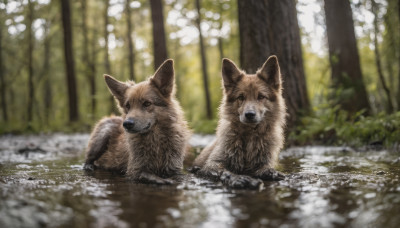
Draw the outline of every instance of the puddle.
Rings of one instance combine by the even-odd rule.
[[[400,154],[386,151],[356,151],[350,148],[340,147],[311,147],[291,148],[281,153],[279,170],[289,175],[286,180],[278,182],[265,182],[265,188],[261,191],[225,189],[221,184],[199,179],[188,173],[183,182],[176,186],[159,186],[131,183],[121,176],[109,172],[98,170],[89,173],[82,170],[83,152],[89,135],[56,135],[0,137],[0,227],[191,227],[347,227],[398,227],[400,206]],[[211,140],[212,136],[205,138],[196,135],[191,141],[197,151]],[[17,151],[28,148],[27,152],[21,153]]]

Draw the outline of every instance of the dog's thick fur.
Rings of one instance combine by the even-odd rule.
[[[172,60],[167,60],[162,64],[153,77],[143,82],[136,84],[131,81],[124,83],[118,81],[111,76],[105,75],[105,80],[110,91],[116,99],[122,115],[118,117],[111,117],[103,118],[95,127],[91,135],[87,150],[85,168],[90,169],[97,167],[124,173],[130,178],[138,181],[159,184],[170,184],[174,182],[171,177],[181,173],[185,151],[187,150],[190,132],[184,119],[182,110],[174,95],[174,69]]]
[[[193,171],[202,176],[218,179],[232,187],[237,188],[258,187],[262,182],[258,178],[265,180],[277,180],[282,179],[283,175],[274,170],[278,160],[278,155],[284,144],[284,130],[286,114],[286,108],[282,94],[282,82],[277,56],[271,56],[255,74],[248,74],[238,69],[234,63],[228,59],[223,59],[222,74],[224,89],[224,95],[220,110],[220,118],[217,130],[217,137],[215,142],[204,149],[194,162]]]

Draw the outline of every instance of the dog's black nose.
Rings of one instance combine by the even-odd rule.
[[[135,124],[134,120],[132,119],[128,119],[123,122],[123,127],[128,130],[133,128]]]
[[[256,114],[256,112],[251,110],[252,111],[249,111],[245,112],[245,117],[249,120],[253,120],[255,118]]]

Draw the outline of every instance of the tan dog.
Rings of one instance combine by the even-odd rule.
[[[110,91],[116,99],[122,115],[118,117],[111,117],[103,118],[95,127],[91,135],[86,156],[85,169],[92,169],[96,167],[125,173],[130,179],[157,184],[173,184],[172,176],[182,173],[184,154],[188,146],[188,141],[190,134],[181,109],[174,95],[174,75],[173,60],[167,60],[159,67],[154,76],[146,81],[136,84],[131,81],[124,83],[118,81],[111,76],[105,75],[105,80]]]
[[[283,134],[286,114],[286,108],[282,94],[282,86],[279,63],[276,56],[271,56],[256,74],[248,74],[238,69],[236,65],[228,59],[223,59],[222,74],[224,89],[224,95],[220,110],[220,118],[217,130],[217,137],[215,142],[204,149],[194,162],[192,171],[202,176],[217,179],[234,188],[257,188],[263,182],[259,180],[277,180],[284,179],[283,175],[274,170],[278,160],[278,155],[284,144],[284,138]]]

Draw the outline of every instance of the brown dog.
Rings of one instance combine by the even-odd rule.
[[[159,184],[173,184],[171,177],[180,173],[183,167],[184,154],[187,148],[190,132],[184,119],[182,110],[174,96],[174,69],[172,60],[167,60],[159,67],[154,76],[146,81],[136,84],[131,81],[124,83],[118,81],[111,76],[105,75],[105,80],[110,91],[117,100],[122,115],[118,117],[111,117],[103,118],[95,127],[91,135],[86,156],[85,169],[91,169],[95,167],[122,172],[132,179],[144,182]]]
[[[256,188],[263,184],[261,180],[277,180],[284,179],[283,175],[274,170],[278,160],[278,156],[284,142],[283,130],[285,124],[286,108],[282,94],[282,85],[279,64],[276,56],[271,56],[256,74],[248,74],[238,69],[236,65],[228,59],[223,59],[222,74],[224,89],[224,95],[220,111],[220,118],[217,130],[217,137],[215,142],[204,149],[194,162],[192,171],[202,176],[218,179],[233,188]]]

